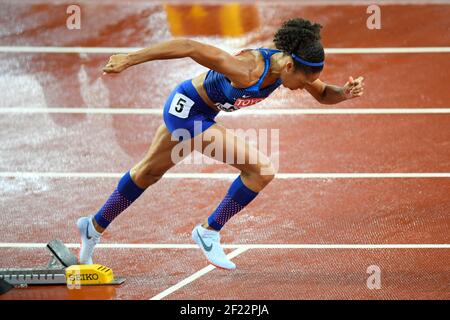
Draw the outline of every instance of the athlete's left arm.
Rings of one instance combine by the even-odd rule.
[[[327,84],[318,79],[310,84],[306,84],[305,89],[318,101],[323,104],[336,104],[343,101],[354,98],[362,96],[364,91],[364,77],[359,77],[355,79],[350,77],[346,84],[342,87]]]

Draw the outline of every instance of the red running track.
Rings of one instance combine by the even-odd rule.
[[[163,298],[170,299],[450,299],[450,248],[382,249],[332,249],[326,246],[336,244],[410,244],[449,245],[450,178],[442,178],[277,179],[250,205],[227,225],[222,238],[225,244],[244,245],[260,244],[263,248],[251,248],[235,258],[238,269],[231,273],[215,269]],[[31,248],[28,244],[43,244],[56,237],[68,243],[78,243],[74,222],[79,216],[96,212],[116,185],[117,178],[76,178],[35,176],[23,179],[18,173],[36,172],[89,173],[122,173],[139,160],[147,149],[155,129],[162,121],[160,115],[60,114],[11,113],[1,115],[0,173],[1,209],[0,242],[0,267],[30,267],[47,263],[47,254],[43,248]],[[279,169],[282,173],[450,173],[450,118],[448,114],[286,115],[243,115],[219,117],[219,121],[230,128],[279,129]],[[192,247],[181,249],[143,249],[144,244],[180,245],[191,244],[190,232],[194,225],[205,219],[227,190],[231,180],[166,178],[152,187],[113,223],[101,242],[108,247],[98,249],[94,258],[128,280],[120,287],[85,287],[80,290],[69,290],[65,287],[36,287],[11,291],[0,299],[148,299],[159,294],[207,266],[200,252]],[[109,54],[2,53],[0,68],[1,108],[147,108],[160,109],[171,89],[180,81],[193,76],[204,69],[188,60],[163,61],[134,68],[116,77],[101,77],[99,71]],[[258,18],[240,21],[249,33],[233,39],[211,34],[203,35],[212,44],[223,44],[230,50],[266,44],[282,21],[293,16],[301,16],[323,23],[323,44],[329,48],[387,47],[448,47],[450,43],[450,5],[387,5],[382,7],[383,29],[372,32],[365,27],[365,6],[278,4],[266,3],[257,6],[247,5],[237,10],[257,12]],[[65,28],[66,5],[51,5],[42,0],[26,5],[9,1],[0,4],[0,46],[140,47],[170,38],[175,31],[173,14],[191,9],[188,5],[169,8],[157,3],[134,2],[126,7],[103,1],[83,5],[83,31],[70,31]],[[450,72],[448,52],[426,53],[328,55],[323,80],[342,85],[349,75],[366,77],[366,95],[330,108],[448,108]],[[258,109],[291,109],[323,107],[306,94],[281,88]],[[180,164],[169,173],[235,173],[233,169],[217,163],[210,165]],[[382,270],[382,290],[368,290],[366,268],[377,264]],[[207,15],[220,17],[221,5],[202,7]],[[306,244],[309,248],[266,248],[267,244],[284,245]],[[184,26],[184,35],[196,37],[194,27]],[[195,28],[206,26],[199,17]],[[137,249],[124,248],[125,244],[135,244]],[[121,248],[108,248],[117,243]]]

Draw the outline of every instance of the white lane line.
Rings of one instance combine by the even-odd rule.
[[[223,244],[223,247],[227,249],[323,249],[327,250],[332,249],[450,249],[450,244]],[[129,243],[101,243],[96,246],[96,248],[110,249],[198,249],[198,246],[194,244],[175,244],[153,243],[127,244]],[[17,248],[22,249],[45,248],[47,243],[12,243],[4,242],[0,244],[0,248]],[[68,243],[64,244],[69,248],[80,248],[80,243]]]
[[[67,53],[102,54],[127,53],[143,49],[145,47],[71,47],[49,46],[0,46],[0,52],[7,53]],[[395,54],[402,53],[406,54],[415,53],[446,53],[450,52],[450,47],[373,47],[369,48],[325,48],[325,54],[389,54],[393,53]]]
[[[276,174],[276,179],[387,179],[396,178],[400,179],[409,178],[450,178],[450,172],[439,172],[435,173],[280,173]],[[121,178],[123,173],[82,172],[0,172],[0,178],[85,178]],[[166,173],[162,178],[171,179],[235,179],[239,173]]]
[[[379,5],[383,4],[394,5],[419,5],[442,4],[448,4],[450,0],[370,0],[277,0],[276,4],[292,5],[294,3],[298,5],[318,6],[331,5],[357,6],[375,4]],[[186,5],[186,0],[152,0],[153,4],[177,4]],[[221,4],[231,2],[228,0],[196,0],[195,4]],[[96,0],[96,4],[104,5],[106,4],[118,6],[117,0]],[[150,0],[128,0],[127,4],[131,5],[136,4],[148,4]],[[257,4],[262,6],[269,5],[273,5],[273,0],[260,0]],[[73,3],[73,1],[63,0],[52,0],[52,4],[68,4]],[[22,3],[41,4],[43,0],[21,0]],[[82,4],[91,4],[93,0],[78,0],[77,3]],[[254,0],[241,0],[240,3],[247,4],[253,4]],[[2,0],[2,2],[15,2],[18,0]]]
[[[208,266],[202,269],[183,280],[165,290],[151,298],[150,300],[160,300],[164,298],[178,290],[183,287],[189,284],[203,276],[216,268],[212,265],[208,265]],[[249,249],[246,247],[242,247],[233,251],[226,256],[231,259],[243,253]]]
[[[162,114],[162,108],[102,108],[36,108],[25,108],[20,107],[16,108],[15,107],[11,108],[0,108],[0,113],[5,114],[11,113],[32,114],[37,114],[41,113],[48,114],[58,113],[79,114],[141,114],[158,115]]]
[[[381,48],[335,48],[325,49],[325,53],[332,54],[376,54],[409,53],[446,53],[450,52],[450,47],[385,47]]]
[[[449,0],[375,0],[377,1],[370,0],[281,0],[276,2],[278,5],[279,3],[286,4],[291,4],[295,1],[297,5],[299,2],[303,5],[307,4],[308,5],[318,6],[323,5],[346,5],[346,6],[350,5],[354,6],[361,5],[369,5],[374,4],[379,5],[383,4],[396,5],[419,5],[442,4],[449,4]],[[211,0],[198,0],[207,2]],[[226,0],[215,0],[218,1],[228,1]],[[262,0],[262,3],[265,3],[265,0]],[[273,0],[269,0],[270,4]]]
[[[450,113],[450,108],[346,108],[332,109],[320,108],[278,109],[272,108],[270,109],[248,109],[230,113],[224,112],[219,113],[218,117],[232,117],[246,115],[314,115],[330,114],[332,115],[361,114],[446,114]],[[55,113],[72,114],[108,114],[131,115],[137,114],[140,115],[162,115],[162,108],[37,108],[13,107],[11,108],[0,108],[0,114],[51,114]]]

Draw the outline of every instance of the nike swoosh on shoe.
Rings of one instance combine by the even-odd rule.
[[[89,241],[90,239],[91,241],[92,237],[91,235],[90,237],[88,231],[89,223],[88,221],[86,228],[86,236]]]
[[[213,246],[212,242],[210,245],[211,246],[207,246],[205,242],[203,240],[198,231],[197,229],[196,231],[198,236],[204,249],[208,252],[212,250]]]

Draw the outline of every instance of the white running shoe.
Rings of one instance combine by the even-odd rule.
[[[221,245],[220,244],[220,236],[218,231],[210,230],[205,228],[198,224],[192,231],[192,238],[198,245],[202,250],[206,257],[209,262],[215,266],[222,269],[231,270],[236,268],[235,264],[227,258]]]
[[[79,230],[81,239],[81,245],[79,257],[79,264],[93,264],[92,257],[95,246],[97,244],[100,242],[101,233],[95,230],[92,220],[94,216],[90,216],[86,217],[83,217],[77,220],[77,226]]]

